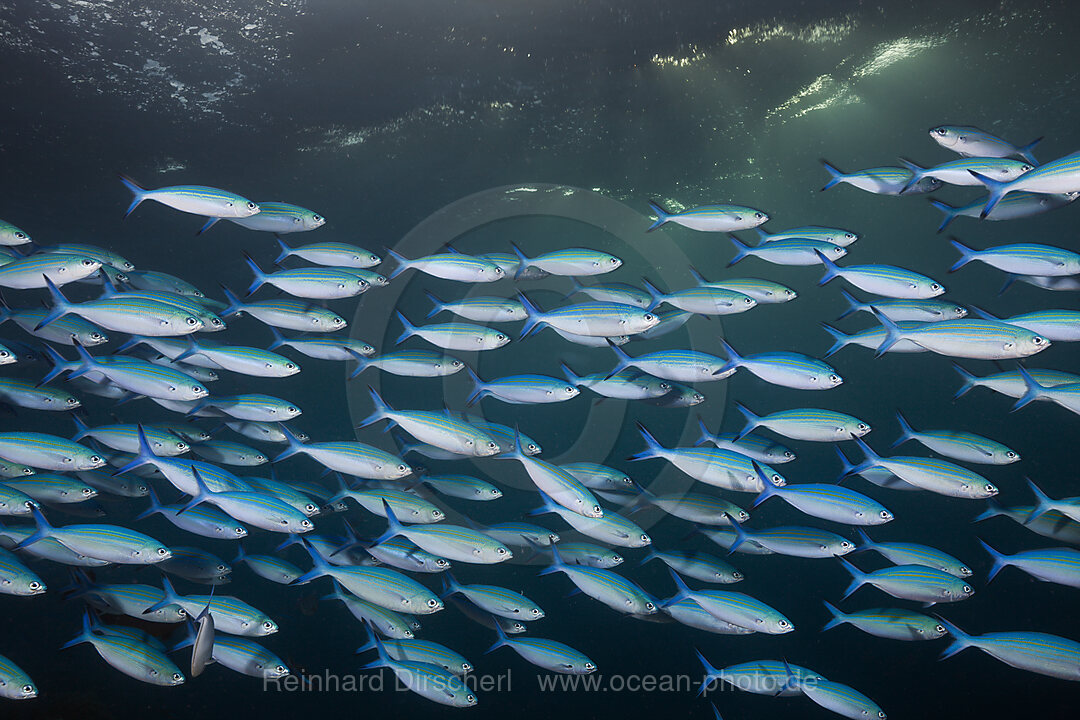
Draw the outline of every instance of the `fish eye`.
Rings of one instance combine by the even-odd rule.
[[[963,593],[970,593],[972,592],[972,588],[968,585],[964,585],[962,589]]]
[[[34,686],[28,684],[23,686],[21,688],[24,693],[32,693],[34,690]]]
[[[833,247],[835,248],[831,251],[838,254],[845,252],[843,248],[837,247]]]
[[[737,570],[732,572],[731,576],[735,579],[740,580],[743,578],[743,574],[739,571],[738,572]]]
[[[81,263],[85,266],[90,266],[94,264],[94,261],[88,259],[84,259]]]
[[[285,366],[286,369],[295,369],[296,365],[292,363],[286,363]]]
[[[884,510],[879,513],[880,518],[886,519],[891,518],[891,514],[888,510]]]
[[[618,258],[613,257],[608,261],[612,264],[617,264],[620,262]]]
[[[781,619],[778,623],[779,627],[788,627],[789,625],[788,621]]]
[[[507,549],[503,547],[500,547],[496,549],[496,553],[499,555],[504,555],[507,553]]]
[[[993,484],[987,483],[985,488],[988,493],[995,494],[999,491],[998,490]]]
[[[829,380],[833,382],[838,382],[840,381],[840,377],[838,375],[832,374],[830,375],[829,376]]]
[[[938,134],[943,136],[947,134],[947,129],[944,127],[941,127],[934,129],[934,132]]]
[[[272,621],[267,621],[263,623],[262,624],[262,628],[266,630],[272,630],[276,627]]]
[[[1017,454],[1013,451],[1010,450],[1005,453],[1006,458],[1013,458],[1017,457]]]
[[[793,452],[789,451],[785,451],[783,456],[790,459],[794,459],[795,455]]]
[[[436,598],[432,598],[427,601],[427,606],[431,608],[434,608],[438,606],[439,602]]]
[[[160,556],[165,556],[169,554],[169,550],[168,549],[163,547],[159,547],[156,552]]]
[[[1044,340],[1044,339],[1039,336],[1036,336],[1032,338],[1032,343],[1035,345],[1039,345],[1043,344]]]
[[[774,484],[780,485],[784,483],[783,478],[778,474],[774,474],[771,478]]]
[[[69,405],[73,405],[78,403],[77,399],[73,397],[70,397],[66,399],[66,403]],[[51,403],[51,398],[50,401]]]
[[[931,289],[936,291],[937,290],[941,289],[941,286],[937,283],[932,283],[930,287]]]
[[[941,625],[939,624],[934,627],[934,630],[938,633],[945,633],[946,629]]]
[[[439,558],[435,560],[435,565],[438,567],[449,567],[449,562],[443,558]]]
[[[245,534],[246,534],[244,528],[238,526],[234,528],[234,534],[241,536]]]
[[[301,527],[307,528],[311,528],[314,526],[313,525],[309,520],[305,519],[300,522]]]
[[[97,455],[94,455],[89,458],[91,462],[95,463],[102,462],[103,462],[102,458]],[[65,462],[70,462],[70,459],[65,458]]]
[[[188,316],[185,320],[186,324],[190,325],[194,325],[198,322],[196,318]]]
[[[37,590],[41,588],[41,584],[37,581],[33,581],[29,583],[29,588],[32,590]]]
[[[316,214],[312,216],[312,220],[316,222],[321,222],[324,220],[323,219],[320,215]]]
[[[842,541],[841,544],[841,548],[849,548],[853,547],[851,543],[847,541]]]
[[[642,542],[647,544],[651,542],[650,538],[647,534],[643,533],[640,536],[641,543]]]
[[[297,408],[293,406],[289,406],[286,410],[290,413],[294,413],[299,412]]]
[[[643,318],[646,322],[650,322],[655,321],[656,317],[655,315],[650,313],[646,313]]]
[[[248,209],[256,209],[257,205],[253,202],[249,201],[247,204]]]

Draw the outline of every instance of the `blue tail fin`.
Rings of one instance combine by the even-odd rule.
[[[636,424],[639,432],[646,443],[646,448],[639,452],[629,458],[630,461],[636,461],[653,458],[662,457],[666,450],[645,427],[640,422]]]
[[[830,613],[832,617],[825,625],[822,629],[822,631],[826,631],[846,622],[847,620],[846,615],[836,607],[827,601],[823,601],[826,608]]]
[[[663,293],[646,278],[642,277],[642,281],[644,286],[651,298],[651,302],[647,310],[652,310],[665,301],[665,294]]]
[[[755,508],[771,497],[776,496],[782,496],[782,492],[779,487],[770,479],[762,467],[757,461],[751,460],[753,466],[759,480],[762,484],[763,489],[755,499],[751,507]],[[729,515],[726,515],[733,527],[738,526],[737,521]]]
[[[1048,388],[1038,383],[1027,371],[1024,367],[1018,365],[1017,370],[1025,382],[1026,392],[1018,399],[1010,410],[1010,412],[1014,412],[1024,407],[1042,396]]]
[[[988,498],[987,501],[987,508],[973,519],[972,522],[979,522],[994,517],[1000,516],[1006,514],[1006,510],[992,498]]]
[[[378,392],[369,386],[368,389],[374,404],[374,408],[373,412],[355,427],[362,428],[388,417],[388,413],[394,411],[381,397]]]
[[[745,423],[742,429],[734,436],[733,441],[737,442],[740,439],[744,437],[755,429],[760,424],[761,418],[755,414],[744,405],[736,401],[735,406],[745,419]]]
[[[846,178],[845,174],[840,171],[825,160],[821,160],[823,166],[830,176],[830,180],[823,186],[821,190],[824,191],[829,189],[839,183],[843,182]]]
[[[999,181],[969,169],[970,174],[987,187],[988,193],[988,198],[986,204],[980,214],[980,219],[985,219],[993,210],[1008,191],[1009,187],[1013,181],[1005,182]]]
[[[855,530],[859,537],[859,542],[855,550],[851,551],[854,553],[859,553],[873,550],[876,548],[876,544],[862,528],[856,527]]]
[[[1050,506],[1054,501],[1048,496],[1029,478],[1025,478],[1027,484],[1035,497],[1036,503],[1029,515],[1024,519],[1023,524],[1028,525],[1041,516],[1052,509]]]
[[[36,527],[35,532],[13,546],[12,550],[19,550],[24,548],[41,540],[51,536],[53,528],[52,527],[36,504],[31,503],[30,508]]]
[[[996,550],[980,539],[976,538],[985,551],[992,557],[992,567],[987,576],[986,582],[987,584],[1005,567],[1009,564],[1006,556]]]
[[[136,516],[134,520],[140,520],[158,513],[162,512],[163,508],[158,497],[153,489],[153,487],[148,484],[148,497],[151,505],[145,510]]]
[[[278,329],[273,326],[268,325],[266,326],[271,331],[273,339],[272,343],[268,346],[268,350],[274,350],[284,345],[287,341]]]
[[[395,310],[395,314],[402,324],[403,326],[403,332],[398,337],[395,342],[395,345],[399,344],[416,333],[416,326],[410,323],[406,317],[399,311]]]
[[[703,419],[698,414],[697,419],[700,435],[694,446],[699,447],[707,443],[712,442],[717,435],[715,435],[709,431]]]
[[[50,310],[35,327],[34,330],[37,331],[48,325],[67,314],[71,311],[71,304],[53,282],[49,279],[47,275],[43,275],[44,280],[52,300],[53,306]]]
[[[709,281],[695,268],[693,266],[689,267],[689,271],[696,283],[700,286],[705,286],[709,284]]]
[[[313,569],[297,578],[289,584],[297,585],[305,584],[315,579],[329,574],[330,565],[315,546],[301,537],[300,541],[303,546],[311,558],[314,565]]]
[[[176,604],[178,600],[182,599],[176,592],[171,582],[166,575],[162,575],[162,581],[164,597],[161,601],[150,606],[142,611],[143,615],[151,614],[172,604]]]
[[[519,280],[523,278],[529,266],[529,258],[526,257],[523,252],[515,243],[511,242],[510,244],[512,249],[518,260],[518,267],[515,272],[514,279]]]
[[[904,158],[899,158],[902,165],[912,173],[912,177],[899,192],[900,196],[906,193],[913,187],[919,183],[926,175],[927,169],[920,166]]]
[[[954,219],[960,215],[960,208],[955,207],[935,199],[928,200],[933,207],[943,213],[944,217],[937,230],[938,233],[943,232],[946,228]]]
[[[822,278],[818,281],[818,285],[822,286],[834,279],[842,276],[842,269],[830,260],[819,250],[815,249],[814,251],[825,268],[825,272]]]
[[[605,379],[609,379],[631,366],[635,360],[630,356],[617,345],[608,338],[607,343],[612,350],[616,355],[617,359],[617,363],[614,369],[608,373]]]
[[[473,389],[466,400],[466,406],[471,407],[487,394],[484,381],[478,375],[469,365],[465,365],[465,369],[473,383]]]
[[[679,574],[670,568],[668,568],[669,573],[676,585],[677,589],[676,594],[666,600],[662,603],[663,607],[669,607],[674,604],[683,600],[690,598],[694,595],[694,591],[687,586]]]
[[[375,546],[402,534],[405,529],[396,516],[388,502],[384,498],[383,503],[383,508],[388,524],[388,530],[374,541]]]
[[[196,493],[189,502],[186,503],[182,508],[177,511],[176,516],[203,503],[208,501],[213,496],[212,492],[205,483],[196,467],[192,464],[191,469],[196,487]]]
[[[428,290],[424,290],[424,294],[433,305],[432,309],[427,313],[426,318],[429,319],[442,312],[445,308],[445,303],[436,296],[435,294]]]
[[[226,308],[219,313],[222,318],[229,317],[243,311],[245,305],[226,285],[220,285],[228,304]]]
[[[141,425],[138,426],[139,446],[139,453],[128,463],[114,472],[113,475],[117,476],[146,465],[154,463],[157,458],[149,444]]]
[[[887,352],[894,345],[901,340],[903,331],[898,324],[894,322],[876,308],[871,305],[871,309],[875,317],[883,327],[885,331],[885,335],[875,354],[875,357],[880,357]]]
[[[281,250],[280,254],[277,257],[274,262],[275,265],[281,265],[282,262],[293,254],[293,248],[286,244],[280,236],[276,236],[277,242]]]
[[[1033,166],[1038,166],[1038,162],[1034,156],[1033,153],[1034,148],[1045,138],[1039,137],[1026,145],[1019,148],[1017,148],[1017,153]]]
[[[822,328],[831,335],[834,341],[823,357],[828,358],[851,343],[852,336],[845,334],[827,323],[820,323]]]
[[[650,226],[647,230],[647,232],[652,232],[670,220],[671,214],[664,209],[657,201],[650,200],[649,205],[652,211],[657,215],[657,219]]]
[[[834,446],[835,451],[841,463],[841,472],[838,479],[841,480],[851,475],[856,474],[872,467],[868,462],[864,462],[857,465],[851,463],[847,457],[838,446]]]
[[[526,311],[527,315],[524,325],[520,333],[519,338],[524,338],[532,334],[540,328],[541,324],[546,323],[543,319],[543,311],[526,297],[524,293],[518,292],[518,298]]]
[[[144,199],[147,192],[146,189],[140,186],[133,180],[119,173],[119,178],[128,190],[132,192],[133,198],[125,213],[124,217],[127,218]]]
[[[401,255],[392,249],[388,247],[385,248],[388,255],[398,263],[397,267],[387,276],[388,280],[392,280],[410,267],[411,261]]]
[[[63,644],[59,649],[66,649],[80,644],[86,642],[92,642],[94,628],[91,623],[90,611],[86,610],[83,615],[82,622],[82,630],[76,637]]]
[[[706,692],[710,688],[713,681],[721,678],[722,671],[713,666],[696,647],[695,652],[697,657],[702,664],[705,674],[698,691],[699,696]]]
[[[730,260],[726,267],[731,267],[752,253],[753,249],[744,244],[739,238],[729,232],[728,237],[736,250],[736,254],[731,261]]]
[[[247,265],[253,274],[253,280],[246,290],[246,295],[249,296],[259,289],[262,285],[266,283],[266,275],[247,252],[243,252],[243,256]]]
[[[950,273],[954,272],[975,259],[975,255],[976,251],[962,244],[954,237],[950,237],[950,244],[961,253],[961,257],[948,269]]]
[[[841,294],[842,296],[848,304],[848,308],[836,319],[841,320],[856,312],[869,307],[869,306],[861,302],[845,289],[841,289]]]
[[[954,400],[964,395],[972,389],[980,378],[972,374],[965,369],[954,362],[952,365],[954,369],[960,376],[963,382],[961,386],[953,396]]]
[[[911,439],[915,439],[916,433],[899,410],[897,410],[896,413],[897,420],[900,426],[901,434],[895,442],[889,448],[895,448]]]
[[[866,578],[866,574],[841,556],[836,556],[837,559],[852,576],[853,579],[843,594],[842,599],[846,599],[865,583]]]
[[[572,368],[570,368],[568,364],[564,362],[560,362],[560,367],[569,384],[575,387],[580,387],[584,385],[584,381],[582,377],[574,372]]]
[[[289,447],[273,459],[272,462],[276,463],[299,453],[303,453],[305,449],[303,444],[297,436],[283,424],[278,425],[285,437]]]
[[[947,621],[939,615],[935,615],[953,638],[952,644],[943,652],[939,658],[941,660],[951,657],[955,655],[968,647],[972,646],[973,637],[967,634],[951,623]]]
[[[728,362],[720,369],[712,373],[715,375],[723,375],[739,367],[742,363],[743,357],[736,352],[722,337],[718,339],[728,358]]]

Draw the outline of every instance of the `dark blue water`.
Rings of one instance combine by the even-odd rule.
[[[891,164],[901,155],[924,165],[953,159],[925,135],[932,124],[973,124],[1020,144],[1045,135],[1037,156],[1045,161],[1080,148],[1074,41],[1079,24],[1069,3],[917,3],[909,9],[870,3],[682,3],[662,10],[649,3],[283,3],[259,9],[246,2],[171,3],[89,2],[0,3],[0,53],[6,111],[0,114],[0,216],[28,230],[40,243],[87,242],[114,249],[144,268],[173,272],[220,298],[218,283],[241,289],[250,281],[241,250],[268,267],[278,252],[272,237],[224,223],[196,238],[202,220],[147,203],[122,221],[129,197],[113,173],[121,171],[150,186],[191,183],[225,187],[257,200],[286,200],[324,213],[328,226],[290,241],[337,240],[420,255],[451,239],[462,252],[507,251],[512,240],[530,254],[573,245],[610,251],[627,262],[611,279],[635,284],[642,274],[670,289],[689,286],[688,266],[718,278],[734,253],[726,239],[670,227],[646,236],[649,197],[685,205],[733,201],[769,211],[772,230],[812,223],[859,231],[850,262],[896,263],[944,281],[952,299],[1000,314],[1077,306],[1076,296],[1018,285],[998,298],[1001,274],[980,264],[946,275],[955,257],[925,197],[881,198],[844,185],[823,193],[822,157],[845,170]],[[459,581],[496,583],[526,593],[548,611],[533,634],[568,642],[598,663],[608,691],[542,692],[532,667],[505,649],[485,657],[492,635],[450,609],[423,619],[423,634],[461,651],[487,676],[510,672],[510,687],[484,693],[472,713],[492,717],[712,717],[695,690],[615,691],[610,684],[633,675],[701,679],[695,646],[717,666],[781,656],[864,692],[893,717],[1072,717],[1079,699],[1076,685],[1009,668],[974,650],[939,664],[945,641],[902,643],[874,638],[848,627],[819,632],[849,579],[835,561],[735,555],[747,578],[738,588],[783,610],[798,630],[786,636],[720,637],[624,618],[585,597],[563,598],[572,586],[563,576],[536,578],[537,566],[457,567]],[[849,347],[830,360],[846,382],[827,394],[772,387],[746,374],[698,387],[709,399],[690,411],[583,398],[561,405],[522,408],[485,400],[479,410],[495,421],[519,425],[544,445],[546,458],[608,462],[657,487],[689,487],[688,479],[660,461],[625,462],[642,447],[633,422],[642,422],[667,446],[696,440],[696,416],[733,432],[742,422],[726,409],[735,398],[761,413],[815,403],[854,414],[875,426],[870,443],[883,452],[897,432],[893,411],[901,408],[916,427],[964,429],[1002,440],[1024,456],[1019,465],[977,468],[999,487],[1005,505],[1030,502],[1022,477],[1032,477],[1053,497],[1075,495],[1076,416],[1043,402],[1010,416],[1010,400],[981,389],[951,401],[959,382],[947,359],[931,354],[885,356]],[[216,666],[179,688],[154,688],[119,675],[86,646],[57,651],[79,629],[80,603],[62,601],[63,569],[37,565],[51,592],[31,599],[0,596],[0,651],[29,671],[42,697],[0,707],[0,717],[77,718],[448,716],[454,712],[400,691],[373,692],[284,692]],[[849,484],[887,504],[898,518],[873,538],[924,542],[957,555],[975,568],[975,597],[940,612],[967,631],[1036,630],[1080,639],[1075,589],[1040,583],[1011,568],[986,586],[989,563],[975,535],[1008,552],[1053,544],[1002,518],[971,525],[982,503],[881,490],[856,479]],[[750,258],[734,270],[784,283],[799,291],[799,300],[718,321],[699,318],[661,340],[628,344],[630,354],[684,346],[718,354],[721,333],[742,353],[789,349],[820,357],[832,342],[819,326],[844,310],[837,282],[818,290],[818,269],[778,267]],[[230,375],[211,392],[269,392],[305,409],[296,425],[317,440],[352,439],[354,422],[371,410],[364,385],[376,384],[395,408],[464,408],[468,379],[416,380],[367,373],[347,389],[342,366],[297,356],[305,372],[273,381]],[[271,586],[239,566],[226,590],[267,612],[283,629],[264,641],[298,673],[356,673],[362,630],[340,605],[317,602],[329,581],[293,588]],[[358,336],[386,350],[398,335],[393,306],[418,323],[428,308],[422,288],[451,300],[464,289],[410,272],[361,299],[331,303]],[[496,352],[463,357],[486,378],[526,371],[557,375],[560,359],[580,373],[610,369],[610,352],[570,346],[548,332]],[[987,224],[960,217],[949,230],[976,248],[1027,240],[1076,249],[1076,207],[1025,220]],[[479,508],[452,500],[445,504],[481,522],[515,519],[538,504],[517,462],[468,466],[501,484],[507,497]],[[728,691],[711,696],[725,718],[832,716],[803,698],[771,698]],[[798,461],[782,469],[791,481],[829,481],[840,472],[832,447],[800,443]],[[708,546],[679,521],[646,512],[636,516],[659,548]],[[89,402],[91,424],[173,419],[142,400],[120,408]],[[643,551],[627,550],[624,573],[661,598],[674,588],[658,564],[635,567]],[[0,417],[0,427],[68,434],[68,420],[24,411]],[[755,527],[813,522],[775,500],[754,513]],[[231,321],[228,342],[266,347],[270,333],[253,319]],[[1027,366],[1072,371],[1077,351],[1059,342]],[[544,183],[574,189],[529,199],[523,212],[507,206],[505,187],[538,188]],[[556,306],[568,284],[554,280],[521,285],[546,308]],[[102,582],[158,582],[157,571],[126,568],[97,573]],[[133,525],[167,543],[193,543],[159,518]],[[279,465],[284,477],[314,481],[322,468],[302,457]],[[861,589],[843,609],[898,605],[874,589]],[[111,521],[131,525],[141,502],[106,503]],[[439,210],[477,193],[475,221]],[[355,509],[350,515],[363,534],[378,535],[384,522]],[[953,205],[972,201],[976,189],[947,187],[936,194]],[[38,291],[5,292],[12,304],[37,304]],[[389,438],[373,427],[358,438],[391,450]],[[277,540],[262,532],[248,549],[268,552]],[[839,324],[848,333],[872,325],[865,315]],[[997,371],[991,362],[962,363],[979,375]],[[226,543],[194,542],[230,560]],[[549,515],[538,521],[570,536],[562,522]],[[860,556],[860,568],[884,567],[875,556]],[[287,557],[306,568],[309,561],[294,547]],[[38,379],[44,366],[11,370]],[[206,591],[180,580],[182,594]],[[7,325],[1,337],[24,338]]]

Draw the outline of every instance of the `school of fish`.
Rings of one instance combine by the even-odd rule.
[[[582,247],[560,248],[530,257],[515,245],[472,256],[450,248],[416,259],[386,249],[394,268],[380,273],[383,256],[344,242],[288,243],[283,239],[324,226],[321,214],[286,202],[258,201],[204,185],[146,188],[121,175],[132,196],[128,216],[147,200],[205,218],[200,235],[222,220],[275,237],[280,251],[273,271],[244,254],[252,279],[244,297],[223,285],[220,302],[176,275],[140,268],[110,249],[85,244],[42,245],[17,226],[0,221],[0,288],[12,290],[0,314],[28,337],[0,340],[0,401],[12,411],[0,439],[0,595],[28,596],[57,591],[81,604],[56,622],[71,627],[70,647],[86,644],[117,671],[151,685],[179,685],[215,663],[256,678],[283,678],[291,669],[261,639],[280,631],[288,644],[289,618],[272,619],[252,604],[219,591],[240,563],[264,581],[290,587],[316,583],[351,613],[367,634],[368,668],[388,668],[411,691],[438,704],[469,708],[481,700],[466,678],[477,666],[447,644],[419,638],[419,617],[453,608],[490,631],[493,651],[506,646],[544,672],[584,675],[599,670],[583,648],[529,633],[529,622],[560,614],[499,583],[497,567],[483,572],[490,584],[464,583],[450,568],[502,564],[516,555],[542,559],[544,582],[570,584],[614,613],[678,623],[696,631],[730,636],[803,632],[770,599],[725,588],[745,580],[731,556],[776,554],[836,562],[852,577],[846,590],[824,588],[816,598],[831,618],[824,631],[844,624],[885,641],[947,640],[942,659],[973,647],[1019,670],[1080,681],[1080,642],[1052,634],[993,627],[974,634],[941,617],[1010,566],[1044,582],[1080,589],[1080,497],[1051,498],[1030,478],[1031,505],[1001,508],[979,466],[1021,463],[1007,443],[955,428],[916,428],[898,411],[896,437],[822,400],[803,407],[803,394],[766,413],[752,402],[734,403],[745,424],[725,435],[704,425],[694,447],[667,447],[644,425],[625,429],[641,441],[632,461],[663,460],[694,480],[699,491],[655,495],[627,470],[589,461],[557,465],[543,459],[543,428],[495,424],[464,410],[410,409],[370,388],[370,413],[357,427],[391,427],[396,447],[307,436],[291,423],[303,413],[300,404],[270,394],[211,391],[231,374],[267,381],[301,372],[300,358],[350,367],[350,381],[371,370],[421,380],[464,373],[474,386],[466,405],[564,403],[584,394],[685,409],[707,401],[696,385],[725,380],[741,370],[782,389],[828,391],[844,381],[825,360],[786,349],[747,355],[723,340],[724,358],[687,348],[626,350],[627,341],[659,338],[698,316],[723,316],[796,300],[795,290],[754,277],[705,277],[690,268],[697,285],[679,289],[594,280],[622,268],[620,257]],[[1050,308],[1002,318],[945,299],[941,281],[898,266],[848,262],[860,246],[851,230],[816,226],[766,231],[767,212],[739,205],[705,205],[674,213],[654,201],[652,231],[669,224],[730,237],[736,262],[819,267],[821,292],[841,293],[850,306],[843,316],[873,317],[873,326],[850,335],[823,323],[834,342],[826,358],[853,344],[881,353],[932,352],[952,359],[960,380],[957,398],[980,386],[1015,399],[1014,409],[1045,400],[1080,415],[1080,374],[1019,364],[1055,343],[1080,340],[1080,312]],[[1021,147],[973,127],[942,125],[928,130],[931,140],[960,157],[926,169],[911,162],[845,173],[825,162],[828,189],[843,183],[872,194],[902,196],[931,193],[945,184],[982,188],[986,195],[961,208],[930,201],[944,216],[939,233],[960,216],[992,221],[1024,218],[1066,206],[1080,195],[1080,151],[1040,165],[1032,153],[1039,139]],[[968,564],[944,551],[918,543],[874,541],[872,527],[897,521],[887,503],[894,490],[972,500],[975,521],[1005,515],[1051,546],[1007,554],[980,539],[993,568],[981,584]],[[700,652],[703,691],[718,682],[764,696],[801,696],[846,718],[887,717],[864,692],[777,657],[722,667]],[[328,304],[354,298],[378,304],[380,289],[407,272],[468,284],[500,282],[501,294],[442,298],[425,289],[432,308],[422,323],[398,310],[400,348],[378,348],[344,334],[348,322]],[[496,350],[545,329],[608,360],[611,371],[582,375],[563,362],[561,378],[537,373],[484,378],[452,353]],[[1018,281],[1049,290],[1080,290],[1080,253],[1033,241],[980,249],[952,238],[958,257],[949,273],[977,261],[1001,271],[1006,286]],[[448,509],[467,518],[469,503],[500,501],[499,476],[520,468],[536,490],[529,519],[512,512],[500,524],[449,523]],[[861,476],[870,494],[833,481],[808,482],[786,468],[797,456],[785,443],[833,443],[842,478]],[[659,546],[629,517],[644,506],[657,508],[717,546],[715,553]],[[170,544],[110,520],[96,496],[120,497],[138,520],[159,515],[177,530]],[[15,659],[0,654],[0,698],[33,699],[40,690]],[[806,526],[754,527],[750,511],[774,497],[806,516]],[[512,283],[551,278],[573,285],[562,306],[544,308]],[[245,315],[268,327],[269,348],[229,345],[227,325]],[[671,585],[646,589],[626,576],[624,557],[667,567]],[[267,468],[300,454],[325,469],[319,480],[283,481]],[[156,584],[110,584],[110,565],[154,565],[163,572]],[[480,461],[490,477],[426,473],[420,462]],[[66,412],[54,435],[17,429],[20,416]],[[966,359],[1016,361],[1015,368],[979,378],[959,364]],[[169,644],[132,623],[110,624],[116,616],[177,626]],[[885,607],[840,609],[839,604],[869,585]],[[140,423],[137,408],[150,401],[174,414],[173,422]],[[872,551],[889,564],[871,572],[849,558]],[[232,544],[228,561],[198,546],[207,538]],[[250,535],[281,544],[261,555],[245,544]],[[180,594],[173,580],[211,586],[208,594]],[[249,299],[266,285],[281,291],[275,299]],[[90,405],[116,422],[92,426]],[[754,230],[755,245],[733,234]]]

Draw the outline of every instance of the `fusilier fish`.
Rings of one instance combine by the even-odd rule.
[[[652,231],[669,222],[694,230],[708,232],[730,232],[754,228],[768,221],[769,217],[766,213],[749,207],[737,205],[705,205],[675,213],[668,212],[657,201],[649,201],[650,208],[658,218],[646,231]]]

